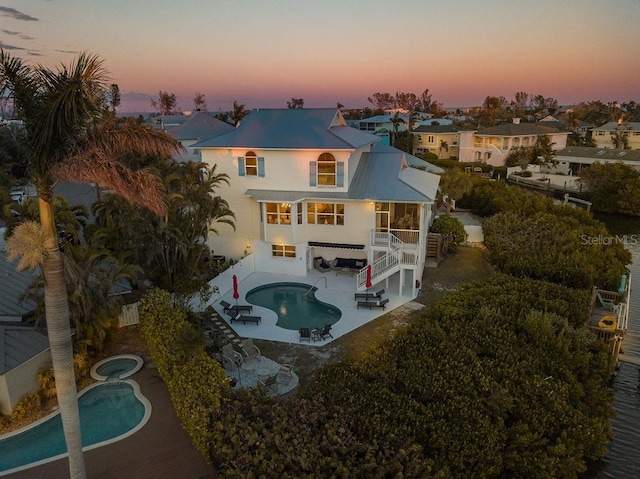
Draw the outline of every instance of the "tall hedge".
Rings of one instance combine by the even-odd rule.
[[[147,344],[151,357],[167,387],[177,415],[198,450],[209,460],[209,433],[213,428],[212,415],[220,410],[222,398],[228,395],[229,385],[223,368],[202,349],[195,350],[180,341],[185,337],[184,330],[194,327],[186,320],[186,313],[171,306],[171,298],[168,292],[160,290],[152,290],[141,300],[139,308],[141,330]]]

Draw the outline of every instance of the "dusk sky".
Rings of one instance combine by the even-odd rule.
[[[561,105],[591,100],[614,101],[640,101],[640,0],[446,0],[359,0],[226,0],[206,1],[184,0],[0,0],[0,46],[14,55],[53,68],[62,63],[68,64],[81,51],[98,54],[123,94],[120,111],[151,111],[150,102],[162,90],[177,94],[179,109],[191,110],[196,91],[205,95],[209,111],[228,110],[235,99],[249,108],[284,108],[291,97],[303,98],[305,107],[333,107],[339,102],[352,109],[370,106],[366,98],[377,92],[422,92],[427,88],[446,107],[480,105],[488,94],[512,99],[516,90],[556,98]]]

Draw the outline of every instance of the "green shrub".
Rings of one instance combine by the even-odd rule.
[[[430,229],[430,232],[442,234],[445,251],[450,250],[455,251],[458,245],[464,243],[468,236],[463,224],[459,219],[448,214],[444,214],[435,219]]]
[[[193,339],[202,333],[194,330],[194,326],[188,322],[186,313],[182,310],[172,307],[170,293],[160,290],[152,290],[141,300],[139,308],[141,330],[153,361],[166,384],[175,409],[183,427],[190,436],[195,446],[205,458],[209,459],[209,435],[213,425],[211,421],[214,414],[218,414],[223,398],[228,395],[229,385],[224,370],[217,361],[207,355],[204,349],[204,342]]]

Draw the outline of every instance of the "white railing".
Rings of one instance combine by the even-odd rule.
[[[419,230],[410,230],[392,229],[388,232],[372,231],[371,234],[371,244],[374,246],[381,246],[389,248],[414,248],[418,246],[420,242],[419,234]]]
[[[418,254],[416,253],[404,251],[400,249],[392,249],[391,251],[385,254],[376,260],[371,265],[371,280],[374,284],[377,280],[387,278],[389,272],[401,265],[415,266],[418,262]],[[364,287],[366,283],[367,267],[365,267],[358,272],[356,280],[358,289]]]
[[[118,326],[121,328],[126,326],[138,324],[139,323],[138,310],[138,303],[127,304],[122,306],[120,314],[118,320]]]

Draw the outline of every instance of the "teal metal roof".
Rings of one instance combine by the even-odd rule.
[[[230,148],[279,149],[305,149],[348,150],[357,148],[379,141],[377,136],[348,127],[339,111],[334,108],[326,109],[264,109],[252,111],[233,132],[203,141],[192,146],[196,148]]]
[[[180,140],[190,139],[203,140],[234,131],[235,127],[212,116],[206,112],[194,112],[188,116],[188,120],[182,124],[172,127],[168,127],[167,130],[175,139]]]

